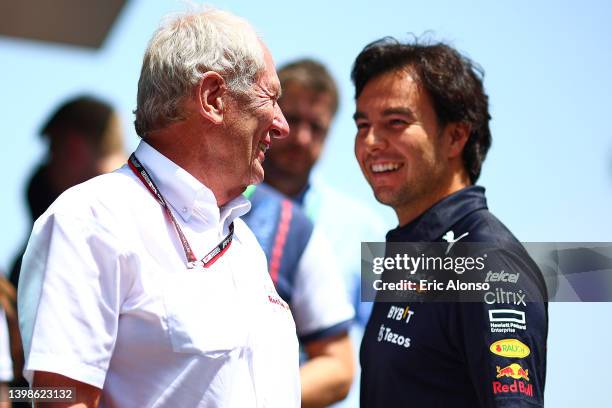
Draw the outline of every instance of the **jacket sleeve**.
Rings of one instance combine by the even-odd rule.
[[[539,270],[524,250],[496,250],[489,251],[486,272],[482,280],[488,280],[491,287],[483,292],[483,302],[467,302],[459,304],[458,319],[462,335],[462,340],[470,378],[476,391],[481,407],[492,408],[543,407],[544,389],[546,373],[546,347],[548,323],[546,294]]]

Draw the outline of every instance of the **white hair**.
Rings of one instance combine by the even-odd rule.
[[[264,53],[257,34],[254,29],[247,21],[228,12],[208,8],[203,10],[195,10],[166,17],[151,39],[144,56],[138,87],[135,127],[138,134],[143,138],[150,131],[162,128],[171,123],[182,119],[180,108],[182,98],[190,93],[205,72],[214,71],[220,74],[226,82],[229,90],[237,94],[245,94],[256,80],[257,74],[265,69]]]

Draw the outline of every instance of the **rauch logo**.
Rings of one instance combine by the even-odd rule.
[[[490,351],[494,354],[505,357],[516,358],[523,358],[529,355],[530,351],[529,347],[520,341],[516,339],[505,339],[494,342],[490,346]]]

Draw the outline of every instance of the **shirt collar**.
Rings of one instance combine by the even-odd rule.
[[[250,208],[250,202],[240,195],[221,207],[217,207],[216,199],[212,191],[189,173],[173,162],[144,141],[142,140],[134,153],[150,175],[165,200],[186,223],[195,215],[198,216],[208,223],[215,225],[222,223],[226,229],[234,219],[248,212]]]
[[[455,224],[460,220],[474,211],[487,208],[484,187],[478,186],[471,186],[460,190],[444,198],[435,204],[414,220],[405,226],[395,228],[387,233],[387,241],[392,242],[427,242],[436,241]]]
[[[310,181],[308,181],[304,188],[297,194],[293,197],[292,196],[293,201],[302,206],[304,205],[304,201],[306,196],[310,189],[311,185]]]

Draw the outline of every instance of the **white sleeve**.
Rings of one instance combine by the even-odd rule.
[[[31,384],[34,371],[54,372],[102,389],[116,338],[119,312],[122,302],[120,272],[129,260],[116,249],[117,240],[93,220],[84,220],[71,216],[48,213],[42,216],[35,224],[23,261],[18,292],[19,323],[23,341],[25,360],[24,376]]]
[[[349,330],[354,314],[353,308],[347,297],[341,273],[337,266],[337,262],[329,243],[316,226],[299,261],[294,289],[291,299],[291,308],[295,319],[298,336],[302,342],[306,342],[331,336]]]
[[[10,350],[8,327],[4,310],[0,308],[0,382],[10,382],[13,378],[13,371],[12,360]]]

